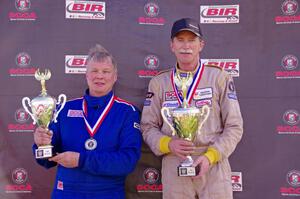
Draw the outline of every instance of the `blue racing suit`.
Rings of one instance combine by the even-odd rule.
[[[75,168],[67,168],[58,164],[56,178],[52,196],[53,199],[60,198],[81,199],[86,198],[91,199],[95,198],[108,199],[117,199],[125,198],[124,184],[126,176],[133,171],[140,157],[141,143],[142,140],[139,126],[140,120],[140,115],[138,110],[131,104],[115,96],[112,91],[105,96],[99,97],[94,97],[89,95],[88,89],[83,97],[68,101],[58,116],[57,123],[52,122],[48,128],[53,131],[52,145],[54,154],[68,151],[79,152],[79,166]],[[83,98],[87,103],[87,120],[92,128],[95,124],[104,109],[113,95],[114,101],[109,111],[93,137],[97,142],[97,147],[93,150],[87,150],[84,143],[91,137],[87,130],[83,117]],[[49,168],[56,166],[55,162],[48,161],[47,159],[37,159],[37,162],[44,167]],[[33,151],[38,147],[33,144]]]

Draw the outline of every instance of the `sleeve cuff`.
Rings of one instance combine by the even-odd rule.
[[[206,156],[209,160],[211,165],[216,164],[220,159],[220,154],[217,149],[216,149],[212,147],[208,147],[208,148],[205,154],[203,155]]]
[[[170,146],[168,146],[171,139],[171,137],[165,136],[163,136],[159,141],[159,150],[164,154],[168,153],[170,152],[169,147]]]

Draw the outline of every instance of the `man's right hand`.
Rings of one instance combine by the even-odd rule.
[[[34,133],[34,141],[37,146],[46,145],[52,144],[51,143],[53,132],[41,127],[40,127],[36,128],[36,129]]]
[[[172,139],[169,143],[169,148],[171,152],[172,153],[183,159],[186,159],[186,156],[192,154],[194,152],[195,148],[193,142],[177,138],[172,138]]]

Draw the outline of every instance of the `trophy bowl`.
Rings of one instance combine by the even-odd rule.
[[[197,108],[192,107],[188,108],[176,108],[171,111],[171,115],[173,122],[174,128],[178,137],[182,138],[186,140],[193,141],[198,129],[199,121],[200,110]]]
[[[193,107],[183,108],[182,107],[171,109],[164,107],[161,110],[161,114],[164,120],[172,130],[172,134],[173,136],[177,135],[180,138],[190,141],[194,141],[195,137],[198,133],[201,133],[201,129],[204,123],[207,119],[210,112],[210,108],[206,105],[200,108]],[[178,166],[178,176],[196,176],[199,171],[199,167],[192,167],[193,161],[192,157],[189,154],[184,161]]]
[[[56,100],[53,98],[47,95],[48,96],[38,96],[34,98],[31,102],[31,109],[36,121],[37,121],[37,125],[40,126],[47,128],[52,120],[54,112],[56,105]]]
[[[49,70],[45,70],[45,73],[40,73],[39,68],[35,74],[36,80],[41,81],[42,90],[40,94],[36,97],[31,100],[27,97],[22,98],[22,103],[23,107],[27,113],[32,117],[33,123],[48,130],[48,127],[51,121],[57,122],[56,119],[59,113],[63,108],[66,102],[66,96],[63,94],[59,94],[58,101],[54,98],[48,95],[46,91],[45,81],[51,78],[51,73]],[[39,146],[38,147],[35,152],[35,157],[38,159],[45,158],[49,158],[53,156],[52,151],[53,146],[50,144],[47,145]],[[57,111],[56,106],[60,104],[60,107]],[[28,107],[28,105],[31,109],[31,112]]]

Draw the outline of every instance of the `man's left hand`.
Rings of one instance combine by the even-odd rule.
[[[210,163],[207,157],[203,155],[199,157],[194,161],[194,162],[192,166],[196,167],[198,164],[200,168],[200,171],[198,175],[192,178],[198,179],[196,178],[200,178],[200,177],[205,175],[209,169],[210,165]]]
[[[79,157],[80,154],[76,152],[66,151],[68,152],[65,152],[58,154],[55,156],[49,159],[49,161],[53,161],[56,162],[61,165],[67,168],[73,168],[78,167]]]

